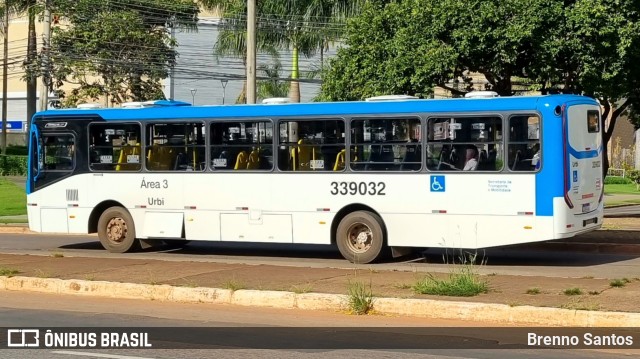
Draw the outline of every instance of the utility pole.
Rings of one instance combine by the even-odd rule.
[[[256,104],[256,0],[247,0],[247,11],[248,9],[247,18],[247,71],[247,104]]]
[[[2,111],[2,136],[1,153],[6,155],[7,139],[7,95],[8,77],[7,73],[8,69],[8,40],[9,18],[8,0],[5,0],[5,13],[4,26],[3,33],[4,33],[3,74]]]
[[[43,70],[44,72],[41,79],[40,89],[39,106],[39,110],[42,111],[47,109],[48,101],[48,93],[47,78],[51,75],[47,73],[49,70],[49,60],[50,40],[51,18],[50,8],[49,4],[49,0],[44,0],[44,16],[43,43],[43,47],[42,51],[43,55]]]
[[[175,63],[171,66],[170,70],[169,91],[169,100],[173,101],[175,98]],[[172,49],[174,49],[174,47],[173,43],[175,40],[175,17],[172,18],[170,34],[172,43]]]

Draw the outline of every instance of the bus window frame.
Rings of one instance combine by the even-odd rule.
[[[249,117],[237,118],[217,118],[206,121],[206,128],[209,132],[206,137],[206,151],[207,161],[206,172],[217,173],[231,173],[235,172],[244,173],[272,173],[277,166],[277,154],[274,137],[276,135],[277,121],[271,118],[258,118],[260,117],[253,118]],[[272,164],[270,169],[244,169],[241,171],[231,168],[219,169],[214,169],[213,164],[212,149],[213,151],[214,146],[220,147],[222,145],[214,145],[211,138],[213,132],[211,128],[214,124],[221,123],[248,123],[246,122],[257,123],[271,123],[272,129],[272,144],[264,144],[263,146],[270,146],[272,154]]]
[[[88,171],[92,173],[114,173],[118,172],[133,173],[139,173],[144,171],[145,169],[144,163],[142,162],[146,160],[142,158],[144,153],[144,148],[143,144],[144,138],[143,125],[144,125],[142,121],[103,121],[92,121],[88,123],[86,127],[87,149],[86,155],[87,167]],[[106,125],[110,124],[115,125],[125,125],[134,124],[139,126],[140,134],[140,138],[139,138],[141,154],[140,157],[140,168],[136,170],[118,171],[115,168],[116,163],[113,170],[97,170],[92,168],[90,155],[91,151],[91,136],[90,127],[95,124],[102,124]]]
[[[445,112],[441,113],[429,113],[424,120],[424,137],[426,143],[424,147],[424,158],[426,171],[432,173],[454,174],[461,173],[479,173],[496,174],[504,172],[505,168],[504,161],[506,154],[506,142],[505,125],[508,117],[512,112],[479,112],[470,114],[469,112],[457,113],[459,112],[452,112],[448,113]],[[477,147],[477,144],[492,144],[500,147],[496,157],[499,158],[501,154],[503,159],[503,164],[502,168],[494,170],[482,170],[464,171],[461,169],[441,170],[443,169],[431,169],[426,165],[428,149],[432,144],[446,144],[464,146],[473,145]],[[463,119],[476,118],[497,118],[501,121],[497,122],[502,126],[502,136],[500,140],[489,141],[485,142],[475,141],[456,142],[454,141],[445,142],[443,141],[429,140],[429,121],[433,119],[441,119],[443,118]]]
[[[505,163],[504,170],[511,174],[533,174],[542,171],[544,165],[543,142],[544,134],[543,123],[543,115],[537,111],[524,111],[522,112],[511,112],[507,118],[508,133],[505,133],[506,138],[504,150],[505,152]],[[530,143],[538,143],[539,147],[538,151],[539,155],[538,161],[540,162],[540,166],[536,167],[532,170],[513,170],[509,164],[509,144],[528,144]],[[511,142],[510,120],[517,115],[521,117],[526,116],[530,117],[534,116],[538,118],[539,128],[539,133],[537,141],[515,141],[515,143]]]
[[[290,117],[279,117],[274,122],[274,136],[278,137],[274,142],[274,168],[276,168],[278,173],[342,173],[346,172],[348,165],[347,154],[346,150],[349,142],[348,135],[349,131],[348,126],[350,118],[342,116],[324,116],[320,117],[296,116],[292,116]],[[334,121],[342,121],[344,132],[344,140],[342,144],[345,150],[345,168],[338,171],[328,170],[313,170],[309,171],[289,170],[282,170],[279,165],[280,159],[280,146],[295,146],[297,149],[297,144],[295,145],[290,142],[287,142],[281,145],[280,136],[280,124],[290,122],[311,122],[313,121],[319,122]],[[313,146],[323,146],[314,144]],[[339,143],[334,145],[338,147]]]
[[[204,119],[195,118],[193,119],[188,118],[184,119],[176,119],[149,120],[142,122],[141,145],[141,157],[144,157],[141,169],[148,173],[202,173],[210,171],[207,165],[209,158],[207,151],[209,148],[208,135],[206,134],[207,124],[214,121],[208,121]],[[147,151],[151,146],[147,146],[147,132],[148,126],[159,125],[157,124],[169,125],[173,125],[196,124],[194,123],[202,124],[205,130],[204,141],[204,145],[189,145],[194,148],[203,147],[204,149],[205,161],[204,159],[205,167],[201,170],[195,170],[190,171],[186,170],[150,170],[147,165],[148,161],[146,155]],[[174,148],[178,146],[170,146]],[[185,146],[190,146],[185,143]]]
[[[418,173],[423,172],[426,167],[425,163],[426,147],[425,142],[426,138],[425,125],[425,114],[417,113],[394,113],[390,114],[378,114],[370,116],[360,115],[348,118],[348,127],[345,128],[345,136],[348,137],[348,142],[346,143],[348,150],[345,155],[345,171],[347,167],[350,172],[362,174],[365,173]],[[362,169],[362,170],[353,169],[352,165],[357,164],[362,165],[366,162],[353,162],[351,158],[351,146],[371,146],[374,142],[358,144],[353,142],[351,137],[352,123],[355,121],[365,121],[367,120],[406,120],[408,121],[417,120],[420,131],[420,138],[418,142],[401,142],[392,140],[388,142],[380,143],[381,145],[404,146],[406,150],[409,144],[420,146],[420,161],[418,169],[412,170],[401,169],[402,162],[393,165],[398,166],[397,170]]]
[[[75,172],[77,167],[77,145],[78,141],[75,132],[72,131],[68,132],[46,132],[44,133],[40,132],[40,139],[43,143],[38,145],[38,157],[42,151],[43,159],[42,168],[38,168],[38,172],[37,177],[40,177],[41,174],[54,173],[66,173],[71,174]],[[72,137],[74,149],[72,159],[72,165],[70,169],[60,170],[52,170],[46,169],[46,150],[45,152],[46,145],[44,141],[44,137],[50,137],[59,136],[61,135],[68,136]],[[40,165],[38,158],[38,166]]]

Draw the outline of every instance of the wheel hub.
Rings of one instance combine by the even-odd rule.
[[[372,230],[366,224],[362,223],[355,223],[348,229],[349,246],[352,251],[362,253],[366,252],[372,245],[373,237]]]
[[[106,228],[107,236],[110,241],[119,243],[123,241],[126,237],[127,233],[127,226],[125,221],[121,218],[112,218],[108,223]]]

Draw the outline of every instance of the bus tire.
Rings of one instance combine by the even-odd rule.
[[[364,264],[374,262],[382,256],[385,242],[382,220],[378,215],[368,211],[355,211],[345,216],[340,222],[337,228],[336,236],[338,249],[344,258],[356,264]]]
[[[135,235],[135,227],[133,219],[126,209],[118,206],[114,206],[109,208],[102,213],[98,222],[98,237],[103,247],[110,252],[115,253],[123,253],[139,249],[140,244]]]

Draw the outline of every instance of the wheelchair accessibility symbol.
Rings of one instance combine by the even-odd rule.
[[[433,192],[445,192],[445,176],[439,175],[432,175],[430,179],[430,191]]]

